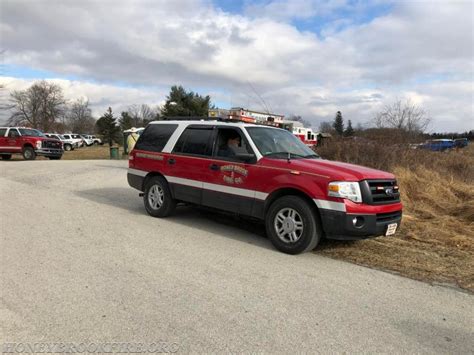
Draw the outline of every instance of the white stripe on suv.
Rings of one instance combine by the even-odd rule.
[[[236,195],[245,197],[254,198],[261,200],[265,200],[269,194],[260,191],[238,188],[215,184],[207,183],[195,180],[182,178],[171,176],[164,176],[171,183],[194,187]],[[322,209],[333,210],[342,212],[346,212],[345,204],[344,203],[318,199],[313,199],[318,208]],[[144,177],[148,174],[148,172],[141,170],[129,168],[128,173]]]
[[[130,168],[128,169],[128,173],[139,176],[144,177],[149,173],[146,171]]]

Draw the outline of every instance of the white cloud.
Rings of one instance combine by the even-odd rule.
[[[351,24],[351,18],[338,18],[338,9],[360,11],[368,6],[359,2],[280,0],[249,5],[245,16],[226,13],[216,8],[208,1],[189,0],[171,1],[98,2],[84,1],[53,2],[45,0],[30,2],[3,0],[0,35],[6,50],[4,63],[51,71],[57,74],[84,78],[64,89],[69,93],[83,92],[94,99],[101,110],[106,102],[122,105],[137,100],[144,102],[163,100],[166,93],[155,89],[180,84],[204,94],[217,91],[217,101],[223,101],[232,96],[232,104],[244,106],[248,103],[259,107],[258,100],[252,99],[249,81],[274,109],[284,113],[299,113],[316,122],[332,117],[337,110],[346,111],[356,121],[363,122],[385,102],[398,97],[410,96],[422,103],[434,118],[434,129],[472,129],[473,69],[473,2],[395,2],[390,13],[362,25]],[[335,20],[322,30],[323,37],[307,31],[300,31],[287,20],[329,15]],[[93,82],[124,82],[138,89],[112,85],[89,84]],[[455,106],[463,118],[449,111]],[[435,89],[445,86],[443,93]]]

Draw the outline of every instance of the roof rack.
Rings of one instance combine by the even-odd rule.
[[[216,121],[224,123],[237,123],[254,125],[258,125],[275,127],[279,128],[288,129],[290,123],[280,123],[271,121],[263,122],[246,122],[239,119],[232,118],[214,117],[210,117],[188,116],[174,116],[166,117],[166,116],[161,119],[163,121]]]
[[[209,117],[205,116],[201,117],[197,116],[174,116],[166,117],[166,116],[162,118],[162,120],[169,121],[222,121],[224,120],[220,117]]]

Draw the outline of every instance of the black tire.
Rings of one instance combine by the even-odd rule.
[[[24,147],[22,153],[24,159],[27,160],[35,160],[36,158],[36,154],[33,148],[28,146],[26,147]]]
[[[73,150],[73,148],[71,144],[66,144],[65,143],[64,148],[65,151],[69,151]]]
[[[9,154],[7,155],[1,155],[3,161],[4,160],[10,160],[12,156],[13,155]]]
[[[297,254],[312,250],[318,245],[322,235],[322,228],[315,207],[311,206],[306,200],[298,196],[284,196],[273,202],[266,213],[265,223],[267,234],[275,248],[282,252],[289,254]]]
[[[176,201],[172,197],[170,189],[166,179],[162,177],[157,176],[150,178],[146,181],[144,195],[144,204],[147,211],[151,216],[156,217],[165,217],[169,216],[174,212],[176,205]],[[153,197],[150,196],[154,194],[158,200],[154,205],[153,201]],[[159,195],[161,195],[161,205],[160,202]]]
[[[61,156],[53,156],[51,157],[47,157],[51,160],[59,160],[63,157]]]

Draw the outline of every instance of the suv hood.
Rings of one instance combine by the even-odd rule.
[[[284,162],[287,168],[303,172],[328,176],[331,181],[358,181],[368,179],[395,179],[394,175],[390,173],[358,165],[322,159],[292,159],[289,165],[286,160],[278,160],[279,162]],[[272,159],[272,162],[276,162],[276,160]]]

